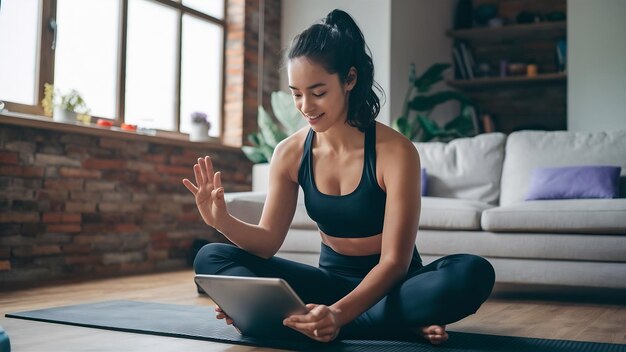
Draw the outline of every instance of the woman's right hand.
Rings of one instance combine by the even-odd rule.
[[[195,196],[195,200],[199,211],[205,223],[217,229],[221,222],[225,220],[229,215],[227,209],[224,198],[224,189],[221,185],[221,172],[214,172],[211,160],[208,155],[203,158],[199,158],[198,163],[194,165],[194,173],[197,186],[187,179],[183,179],[183,183],[188,190]]]

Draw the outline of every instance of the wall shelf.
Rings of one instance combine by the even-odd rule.
[[[527,85],[551,83],[561,83],[565,84],[567,80],[567,76],[566,73],[547,73],[543,74],[540,74],[534,77],[520,76],[498,77],[483,77],[474,79],[456,80],[450,80],[446,83],[456,88],[462,89],[467,88],[484,88],[506,86]]]
[[[544,39],[554,39],[565,38],[567,33],[567,24],[564,20],[557,22],[545,22],[526,24],[507,25],[500,27],[486,27],[458,30],[447,31],[446,34],[451,37],[458,40],[464,40],[472,42],[478,42],[487,43],[513,41],[522,40],[528,38],[535,38],[540,37]]]

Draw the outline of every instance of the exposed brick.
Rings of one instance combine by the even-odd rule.
[[[100,138],[100,141],[99,146],[103,148],[121,149],[125,149],[129,147],[129,142],[125,140],[106,138],[102,137],[104,138]]]
[[[142,204],[134,203],[121,203],[99,202],[98,205],[98,210],[104,212],[131,212],[140,211],[142,208]]]
[[[57,254],[61,253],[60,246],[58,245],[36,245],[38,246],[19,247],[13,248],[12,251],[13,256],[18,257],[26,257],[44,255],[50,255]]]
[[[103,261],[101,256],[87,255],[74,255],[72,256],[66,256],[65,259],[65,264],[71,265],[78,264],[99,264]]]
[[[16,165],[0,165],[0,175],[5,176],[22,176],[23,174],[23,167]]]
[[[87,169],[111,170],[122,170],[126,169],[126,164],[125,160],[117,159],[103,159],[91,158],[83,161],[83,167]]]
[[[166,250],[151,250],[149,251],[148,252],[148,259],[153,260],[160,260],[167,259],[168,257],[168,251]]]
[[[67,212],[76,213],[91,212],[95,212],[96,208],[96,203],[94,202],[76,202],[72,201],[70,202],[66,202],[65,205],[65,209]]]
[[[35,211],[39,209],[38,204],[38,202],[33,200],[13,200],[12,205],[12,210],[15,211]]]
[[[101,199],[106,202],[113,202],[130,201],[131,195],[127,193],[119,193],[105,192],[104,194],[103,192]]]
[[[44,181],[44,188],[53,189],[77,190],[83,189],[84,180],[80,179],[72,179],[58,180],[48,179]]]
[[[105,264],[116,264],[130,262],[139,262],[145,259],[145,255],[141,252],[125,252],[123,253],[107,253],[103,255],[102,262]]]
[[[75,166],[77,167],[81,165],[80,161],[76,159],[62,155],[49,154],[39,153],[35,153],[35,163],[39,165],[60,165]]]
[[[101,171],[95,170],[88,170],[77,168],[72,168],[62,167],[58,170],[61,177],[74,178],[78,178],[97,179],[101,178]]]
[[[127,161],[127,168],[128,170],[137,171],[150,172],[154,171],[155,167],[155,164],[153,163],[142,161],[129,161],[131,160]]]
[[[38,234],[41,234],[45,232],[45,224],[37,222],[38,223],[22,223],[21,226],[20,230],[20,234],[26,236],[34,236]]]
[[[43,233],[45,234],[40,234],[36,236],[35,241],[38,244],[66,244],[72,242],[72,235],[68,234],[56,233]]]
[[[40,200],[44,199],[55,200],[66,200],[68,199],[69,191],[65,190],[49,189],[46,189],[42,190],[37,190],[36,195],[36,199]]]
[[[140,231],[140,228],[135,224],[131,224],[128,223],[124,224],[116,224],[114,225],[114,229],[116,233],[131,233]]]
[[[79,244],[69,243],[67,244],[63,244],[62,247],[62,252],[68,254],[91,254],[91,257],[92,256],[96,256],[90,253],[92,252],[92,246],[89,244]]]
[[[40,217],[38,212],[4,212],[0,214],[0,223],[13,223],[34,222],[40,222]]]
[[[177,220],[181,222],[196,222],[201,221],[201,218],[199,214],[197,213],[182,213],[184,214],[180,214],[177,216]]]
[[[0,260],[0,271],[7,271],[11,270],[11,265],[10,261],[6,260]]]
[[[18,153],[0,151],[0,164],[18,164]]]
[[[5,259],[11,258],[10,257],[10,249],[7,245],[7,247],[0,247],[0,258]]]
[[[160,173],[163,173],[179,175],[185,175],[190,177],[193,176],[193,169],[190,167],[175,166],[161,165],[157,165],[156,167],[156,171]]]
[[[115,189],[116,182],[106,181],[86,181],[85,188],[88,191],[111,191]]]
[[[166,155],[162,154],[146,154],[148,153],[141,155],[141,159],[156,164],[161,164],[165,163],[166,157]]]
[[[63,233],[67,233],[80,232],[81,230],[81,225],[79,224],[49,224],[51,225],[47,225],[47,232]]]
[[[42,222],[47,223],[60,223],[61,221],[61,219],[62,213],[52,213],[48,212],[42,214]]]
[[[23,167],[22,170],[22,176],[24,177],[41,178],[44,176],[45,170],[44,168],[40,167]]]
[[[36,149],[36,144],[32,142],[22,141],[10,141],[12,142],[7,142],[4,147],[5,149],[9,151],[34,153]]]
[[[81,214],[77,213],[73,214],[74,213],[63,213],[62,216],[62,222],[65,223],[80,223],[81,221]]]
[[[69,199],[73,201],[96,201],[100,199],[101,199],[101,192],[96,192],[90,191],[92,192],[80,191],[72,191],[71,190]]]

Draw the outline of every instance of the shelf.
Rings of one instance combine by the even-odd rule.
[[[498,77],[488,77],[472,79],[458,80],[452,80],[446,81],[448,85],[458,88],[472,88],[505,86],[518,85],[526,85],[550,83],[565,83],[567,79],[566,73],[548,73],[544,74],[541,74],[534,77],[520,76]]]
[[[450,37],[461,40],[487,42],[500,42],[530,38],[553,39],[565,38],[567,25],[566,21],[560,21],[558,22],[545,22],[526,24],[518,24],[492,28],[486,27],[448,31],[445,33]]]

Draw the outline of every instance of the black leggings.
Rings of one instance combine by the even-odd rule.
[[[406,278],[377,303],[364,313],[342,328],[340,338],[356,338],[375,335],[388,336],[406,328],[414,328],[427,325],[442,325],[455,322],[475,312],[491,293],[495,278],[493,267],[487,260],[478,256],[467,254],[448,255],[423,267],[415,249],[413,258]],[[318,268],[278,257],[263,259],[235,246],[218,243],[205,245],[200,251],[195,260],[194,266],[196,274],[205,274],[256,277],[277,277],[286,280],[306,304],[310,303],[331,305],[352,291],[362,280],[372,267],[378,263],[381,255],[359,256],[348,256],[337,253],[322,243]]]

